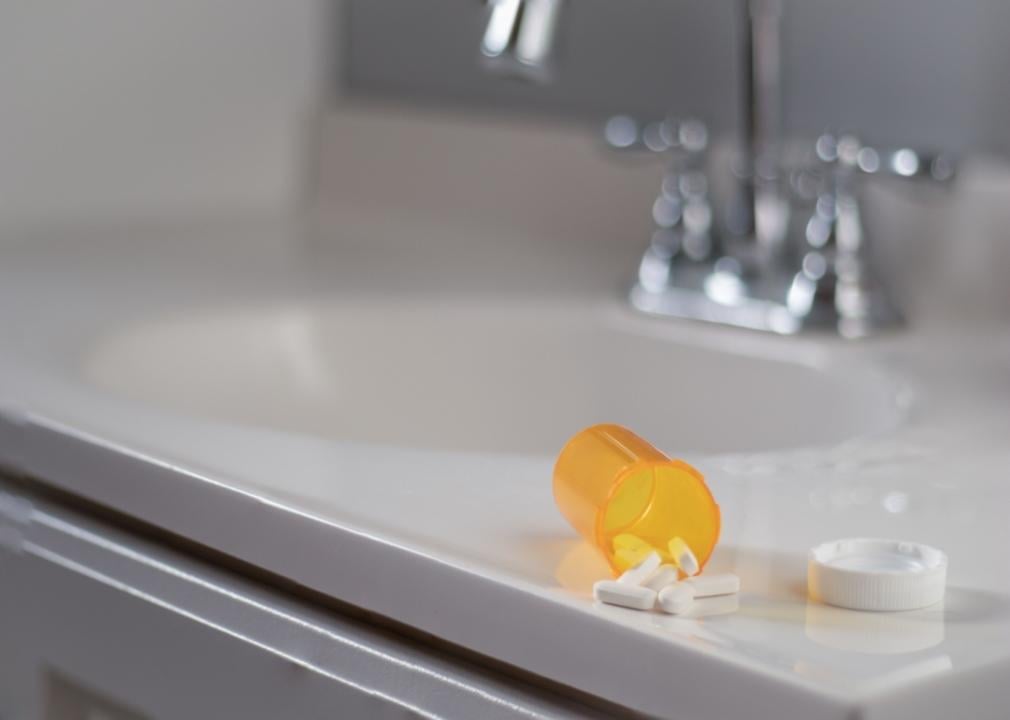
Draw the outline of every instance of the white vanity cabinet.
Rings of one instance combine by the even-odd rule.
[[[376,626],[309,603],[173,549],[11,486],[0,483],[0,717],[4,720],[149,720],[211,718],[273,719],[282,718],[572,718],[612,716],[613,709],[606,713],[427,647]]]

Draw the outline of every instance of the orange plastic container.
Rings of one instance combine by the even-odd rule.
[[[583,430],[570,439],[560,453],[554,469],[553,486],[555,501],[561,512],[576,531],[605,555],[613,571],[622,573],[633,559],[627,551],[630,545],[657,550],[667,563],[672,561],[667,545],[678,536],[686,542],[702,566],[707,562],[719,537],[721,522],[720,511],[700,472],[685,462],[671,459],[632,431],[618,425],[596,425]]]

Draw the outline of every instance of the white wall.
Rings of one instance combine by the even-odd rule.
[[[63,0],[0,0],[0,224],[6,226],[79,220],[284,211],[297,202],[305,172],[306,140],[322,97],[328,60],[324,39],[332,35],[333,16],[324,0]]]

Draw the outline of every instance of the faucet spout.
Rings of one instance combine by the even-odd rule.
[[[551,62],[554,51],[555,41],[563,0],[486,0],[490,12],[480,48],[486,64],[490,69],[536,82],[545,82],[550,79]]]
[[[766,254],[781,250],[788,211],[781,195],[777,166],[781,148],[781,41],[780,36],[781,0],[742,0],[741,4],[744,23],[743,84],[743,151],[741,155],[741,204],[739,221],[727,225],[737,233],[756,244],[758,250]]]

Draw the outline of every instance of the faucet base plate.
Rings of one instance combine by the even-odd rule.
[[[648,282],[649,273],[639,273],[642,278],[630,289],[629,300],[634,308],[644,313],[661,317],[689,319],[787,335],[812,330],[832,331],[844,337],[862,337],[877,330],[899,326],[902,319],[885,296],[863,289],[863,297],[871,299],[867,306],[870,311],[846,311],[845,303],[839,302],[837,286],[826,292],[822,282],[809,280],[802,272],[769,277],[767,271],[754,278],[720,269],[720,263],[681,263],[668,261],[668,276],[663,283]]]
[[[630,292],[629,299],[634,308],[644,313],[663,317],[689,319],[788,335],[798,333],[802,326],[801,320],[793,316],[783,303],[749,297],[740,299],[731,304],[722,303],[712,299],[703,290],[671,286],[658,290],[647,289],[637,282]]]

